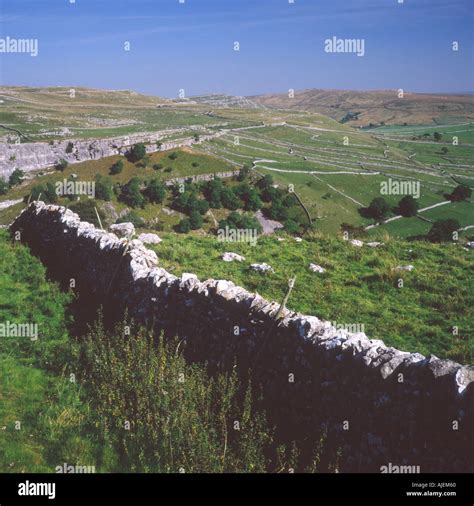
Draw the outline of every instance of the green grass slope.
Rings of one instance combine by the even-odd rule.
[[[281,301],[287,290],[289,277],[296,276],[296,283],[287,306],[291,309],[332,321],[340,325],[364,325],[364,330],[369,337],[383,339],[386,343],[402,350],[435,355],[468,363],[473,359],[472,327],[474,300],[473,280],[469,273],[472,268],[472,252],[464,249],[459,245],[438,245],[421,242],[404,242],[391,240],[378,248],[358,248],[342,240],[314,235],[299,242],[287,236],[284,241],[278,241],[276,237],[260,237],[256,247],[243,243],[222,243],[211,237],[188,236],[184,238],[171,234],[161,234],[163,242],[154,247],[162,266],[177,275],[186,272],[196,273],[202,280],[210,278],[230,280],[271,300]],[[266,262],[276,270],[274,274],[263,275],[250,269],[250,263]],[[224,263],[220,257],[227,250],[245,256],[246,262]],[[309,270],[309,263],[319,264],[327,270],[320,275]],[[412,272],[397,272],[393,268],[413,264],[415,268]],[[403,279],[403,287],[398,287],[399,279]]]

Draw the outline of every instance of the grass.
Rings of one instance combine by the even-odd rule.
[[[84,337],[70,335],[66,343],[62,338],[66,324],[65,309],[69,298],[59,292],[57,287],[46,280],[44,268],[23,246],[12,244],[3,231],[0,238],[1,275],[0,279],[1,301],[7,300],[5,293],[19,294],[9,302],[0,305],[0,323],[7,318],[17,321],[52,319],[48,334],[40,337],[55,348],[55,361],[46,361],[11,339],[2,338],[0,353],[0,472],[17,472],[55,473],[58,465],[87,466],[98,472],[261,472],[318,471],[321,454],[325,452],[324,435],[319,434],[310,441],[288,441],[276,439],[273,425],[268,421],[259,394],[259,386],[224,371],[216,371],[210,376],[205,365],[188,364],[176,341],[165,341],[143,329],[121,325],[107,332],[98,322]],[[334,471],[338,462],[329,460],[333,450],[328,450],[323,471]]]
[[[184,272],[194,272],[202,279],[228,279],[271,300],[281,301],[286,293],[289,278],[296,275],[297,281],[288,304],[289,308],[342,324],[363,324],[368,337],[383,339],[387,344],[406,351],[419,352],[470,363],[473,357],[472,327],[473,283],[469,273],[472,264],[471,253],[458,245],[435,245],[423,242],[407,242],[387,240],[382,247],[375,249],[366,247],[359,249],[339,239],[317,236],[309,237],[299,244],[289,237],[282,243],[274,237],[261,237],[256,247],[242,243],[221,243],[210,237],[191,236],[183,238],[170,234],[162,234],[163,242],[154,248],[159,257],[161,266],[178,275]],[[250,263],[267,262],[275,269],[275,274],[265,276],[250,270]],[[225,263],[220,258],[226,250],[246,256],[246,262]],[[309,271],[309,262],[323,266],[327,271],[322,275]],[[412,263],[416,270],[400,274],[392,269]],[[453,326],[460,328],[459,335],[452,335]],[[404,283],[403,289],[397,287],[400,277]]]
[[[117,156],[108,157],[97,160],[84,162],[68,166],[63,172],[56,171],[30,179],[25,180],[22,184],[13,188],[4,196],[0,200],[13,200],[20,199],[28,195],[33,187],[39,184],[62,182],[73,174],[77,174],[77,181],[94,182],[96,174],[110,177],[112,182],[124,184],[133,177],[138,176],[144,179],[160,178],[164,181],[195,175],[235,171],[237,167],[227,162],[204,153],[196,152],[190,149],[177,149],[164,152],[158,152],[150,154],[147,167],[141,167],[140,162],[136,164],[129,162],[126,158]],[[171,217],[165,213],[161,212],[162,206],[150,205],[145,209],[136,211],[146,220],[157,218],[166,226],[175,225],[179,220],[178,213]],[[0,224],[9,225],[27,204],[20,203],[0,211]],[[110,169],[120,158],[124,161],[124,167],[121,173],[113,176],[109,175]],[[122,211],[126,206],[114,197],[112,203],[118,212]],[[60,197],[58,204],[68,206],[72,205],[70,200]],[[163,167],[159,170],[154,170],[153,166],[158,164]],[[177,155],[176,159],[169,158],[173,153]],[[97,206],[102,206],[104,202],[98,202]],[[166,168],[172,168],[168,173]]]

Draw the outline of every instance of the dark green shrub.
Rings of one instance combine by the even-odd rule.
[[[128,183],[122,187],[120,192],[119,199],[128,205],[132,207],[143,207],[145,203],[145,199],[141,191],[141,180],[137,177],[133,177],[135,178],[130,179]]]
[[[24,172],[20,169],[16,168],[9,177],[8,185],[11,187],[21,184],[23,180],[24,176]]]
[[[158,178],[154,178],[147,184],[145,189],[144,194],[148,200],[152,203],[162,203],[165,198],[166,194],[166,187]]]
[[[119,174],[123,171],[124,165],[124,163],[122,159],[119,159],[118,161],[114,163],[110,169],[110,175],[115,175]]]
[[[111,201],[113,194],[113,185],[111,180],[107,177],[105,177],[99,174],[96,174],[95,179],[95,195],[96,199],[107,201]]]
[[[184,218],[175,226],[175,230],[180,233],[188,233],[191,229],[191,223],[189,218]]]
[[[129,160],[133,163],[137,162],[141,160],[145,157],[146,153],[146,148],[144,144],[143,143],[139,143],[132,146],[132,147],[129,152],[128,155]]]

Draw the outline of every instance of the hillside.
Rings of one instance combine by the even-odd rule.
[[[25,180],[0,194],[0,223],[7,224],[24,204],[18,203],[36,183],[61,181],[65,177],[76,177],[77,181],[92,182],[97,174],[108,176],[110,168],[120,156],[126,164],[123,176],[112,176],[113,183],[126,183],[125,176],[149,178],[153,176],[166,180],[176,177],[198,176],[240,169],[245,165],[251,168],[253,185],[262,176],[271,176],[280,190],[296,192],[317,230],[333,235],[340,234],[342,223],[367,228],[367,233],[376,237],[391,236],[404,238],[426,234],[436,219],[456,219],[462,229],[474,226],[474,206],[469,199],[452,204],[446,198],[458,184],[473,185],[474,123],[404,126],[380,126],[367,129],[352,128],[352,120],[343,124],[323,114],[289,109],[241,107],[223,95],[203,96],[214,104],[165,102],[130,92],[78,89],[74,100],[66,97],[67,88],[3,88],[4,102],[0,111],[3,126],[25,133],[27,140],[7,129],[0,146],[1,177],[7,179],[16,168],[27,172]],[[387,217],[391,222],[378,224],[361,212],[373,199],[381,195],[381,186],[389,181],[415,181],[420,187],[418,201],[420,212],[413,218],[400,218],[394,209],[402,197],[397,194],[383,196],[392,208]],[[134,142],[145,142],[149,157],[148,167],[130,163],[123,157]],[[149,221],[177,224],[178,214],[171,218],[158,206],[148,206],[140,213]],[[388,92],[365,92],[358,99],[360,104],[368,108]],[[413,112],[422,107],[427,95],[414,95]],[[63,158],[70,164],[63,174],[52,169]],[[207,219],[208,226],[222,217],[220,210],[212,210]],[[169,159],[175,148],[184,152],[175,162]],[[337,99],[338,93],[346,93],[350,103],[350,92],[335,92],[333,99]],[[157,171],[153,170],[153,165],[164,165]]]
[[[471,253],[458,245],[439,245],[420,242],[408,242],[389,240],[377,248],[365,246],[360,248],[340,239],[333,239],[316,234],[308,236],[300,243],[290,236],[260,238],[256,246],[242,243],[222,243],[211,237],[189,236],[185,238],[171,234],[160,234],[164,241],[153,247],[159,258],[160,265],[177,276],[187,272],[196,273],[200,279],[227,279],[270,300],[282,301],[288,289],[288,279],[297,278],[286,307],[308,314],[313,314],[348,329],[358,329],[374,339],[381,339],[388,345],[407,351],[415,351],[472,364],[474,356],[474,344],[471,333],[474,302],[474,285],[469,272],[472,264]],[[251,270],[251,263],[265,263],[273,267],[276,273],[262,274]],[[225,252],[233,252],[245,257],[245,261],[224,262],[221,255]],[[309,267],[311,262],[326,269],[324,273],[312,272]],[[413,272],[397,271],[397,266],[414,265]],[[451,332],[454,325],[460,329],[457,337]],[[403,287],[398,286],[399,278],[403,279]]]
[[[264,106],[273,108],[297,110],[321,113],[339,121],[347,121],[352,126],[361,126],[365,127],[371,124],[378,125],[383,122],[387,125],[401,125],[406,123],[410,125],[425,124],[437,124],[461,122],[474,120],[474,95],[444,95],[412,93],[405,90],[403,99],[397,98],[398,90],[353,91],[349,90],[329,90],[309,89],[311,90],[296,91],[293,98],[289,98],[287,93],[262,95],[247,97],[252,101]],[[354,116],[350,121],[347,115],[352,113]]]

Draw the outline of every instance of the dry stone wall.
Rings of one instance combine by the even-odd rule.
[[[353,334],[335,328],[328,322],[286,310],[275,320],[280,306],[227,281],[210,279],[202,282],[190,273],[177,277],[159,267],[157,255],[135,239],[129,243],[79,220],[77,215],[61,207],[34,202],[12,223],[11,232],[41,258],[54,278],[67,285],[72,277],[76,282],[76,290],[92,305],[103,305],[105,311],[121,319],[126,309],[135,320],[154,325],[156,329],[185,340],[188,357],[243,371],[251,367],[255,377],[262,385],[264,398],[272,419],[284,434],[316,438],[325,429],[328,441],[340,452],[340,471],[345,472],[380,472],[381,466],[420,466],[421,472],[473,472],[474,414],[474,367],[386,347],[382,341],[369,339],[363,333]]]

